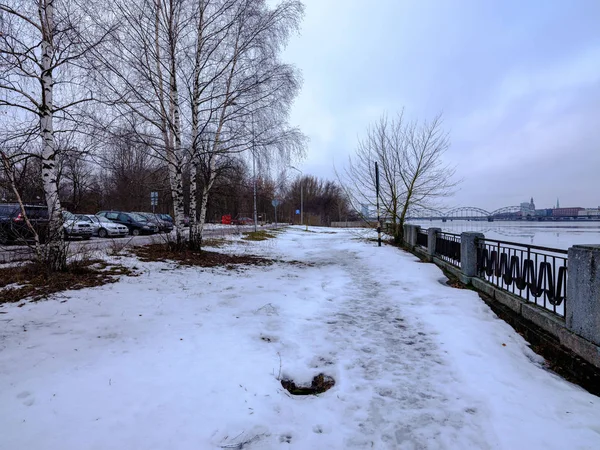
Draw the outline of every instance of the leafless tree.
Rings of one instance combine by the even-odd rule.
[[[129,127],[116,130],[98,154],[97,159],[102,168],[102,194],[103,209],[111,209],[145,211],[149,209],[150,199],[150,192],[154,191],[158,192],[161,199],[161,207],[171,205],[170,198],[170,186],[168,180],[167,169],[162,160],[156,157],[153,149],[140,142],[138,138],[142,131],[138,129]]]
[[[0,0],[0,114],[4,115],[0,131],[0,138],[4,145],[4,155],[9,159],[21,159],[23,153],[40,144],[41,177],[46,202],[50,216],[49,235],[52,239],[44,248],[43,256],[46,266],[51,270],[63,270],[66,266],[66,251],[62,230],[61,204],[59,199],[58,170],[59,149],[57,145],[57,133],[72,130],[77,127],[75,109],[93,98],[82,82],[86,72],[80,65],[88,52],[102,44],[104,35],[97,35],[86,19],[85,12],[74,1],[62,0]]]
[[[303,5],[297,0],[285,0],[271,8],[265,0],[204,0],[200,4],[195,23],[196,41],[193,47],[193,67],[190,85],[191,140],[190,153],[191,166],[190,215],[191,219],[190,244],[194,249],[200,246],[210,191],[215,182],[221,162],[234,154],[251,150],[255,158],[262,154],[263,159],[271,151],[277,151],[280,156],[289,158],[289,154],[302,148],[303,138],[301,134],[287,125],[289,107],[299,88],[299,77],[294,68],[279,62],[278,56],[290,33],[298,27],[303,11]],[[202,189],[199,209],[196,201],[198,177],[202,177]]]
[[[452,194],[458,182],[454,178],[455,170],[453,166],[444,162],[444,155],[450,144],[448,133],[442,129],[442,115],[437,115],[432,121],[414,122],[406,122],[402,113],[390,120],[385,114],[367,130],[366,137],[360,140],[354,158],[350,157],[348,164],[342,173],[338,176],[356,210],[360,211],[363,204],[374,208],[377,199],[376,194],[375,162],[378,162],[380,173],[380,188],[379,197],[385,218],[391,221],[395,241],[401,244],[403,236],[403,228],[408,212],[433,207],[442,198]]]
[[[329,226],[332,221],[341,221],[347,216],[349,207],[347,199],[343,190],[339,184],[330,180],[320,179],[311,175],[303,175],[293,180],[287,189],[285,196],[285,201],[281,208],[284,216],[289,216],[294,223],[294,215],[298,224],[300,217],[295,215],[295,211],[300,209],[301,203],[303,203],[304,223],[311,225],[320,225]]]
[[[136,138],[138,144],[153,148],[155,156],[159,157],[167,167],[175,218],[178,245],[183,241],[184,220],[182,128],[181,123],[181,94],[179,90],[180,67],[183,59],[180,54],[185,41],[186,26],[189,22],[189,10],[192,3],[186,0],[115,0],[107,4],[107,16],[117,18],[118,22],[110,34],[110,47],[93,55],[98,68],[96,86],[105,103],[112,106],[106,111],[108,123],[102,123],[109,127],[116,126],[117,130],[132,121],[143,121],[144,127],[135,127],[139,133]],[[98,25],[103,26],[107,34],[114,25],[109,21],[98,20]]]

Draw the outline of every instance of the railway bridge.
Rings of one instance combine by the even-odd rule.
[[[520,206],[507,206],[490,212],[481,208],[470,206],[465,207],[458,207],[446,210],[428,209],[424,209],[412,212],[408,215],[407,220],[439,220],[444,221],[461,220],[482,221],[509,220],[518,220],[522,218]]]

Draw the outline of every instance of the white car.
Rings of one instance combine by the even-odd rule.
[[[80,220],[73,214],[67,211],[62,211],[63,221],[63,226],[65,238],[78,237],[87,240],[91,238],[93,230],[91,226],[88,222]]]
[[[109,220],[106,217],[88,214],[89,215],[79,215],[78,218],[88,222],[91,224],[93,230],[93,234],[102,238],[111,237],[123,237],[129,235],[129,230],[126,226]]]

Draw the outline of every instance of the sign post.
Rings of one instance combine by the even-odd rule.
[[[279,206],[281,202],[277,199],[273,199],[272,202],[275,212],[275,226],[276,230],[278,228],[277,219],[277,206]]]
[[[377,224],[378,242],[378,246],[381,247],[381,222],[380,218],[379,197],[379,190],[380,186],[379,179],[379,173],[378,162],[375,162],[376,187],[376,192],[377,200],[376,198],[377,210]]]
[[[153,214],[155,212],[155,208],[158,204],[158,192],[154,191],[153,190],[150,194],[151,204]]]

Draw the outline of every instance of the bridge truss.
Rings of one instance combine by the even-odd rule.
[[[465,207],[458,207],[446,210],[428,209],[423,209],[416,211],[410,213],[408,218],[413,220],[417,219],[436,220],[486,220],[490,221],[514,218],[520,218],[521,210],[521,206],[509,206],[501,208],[491,212],[478,207],[467,206]]]

